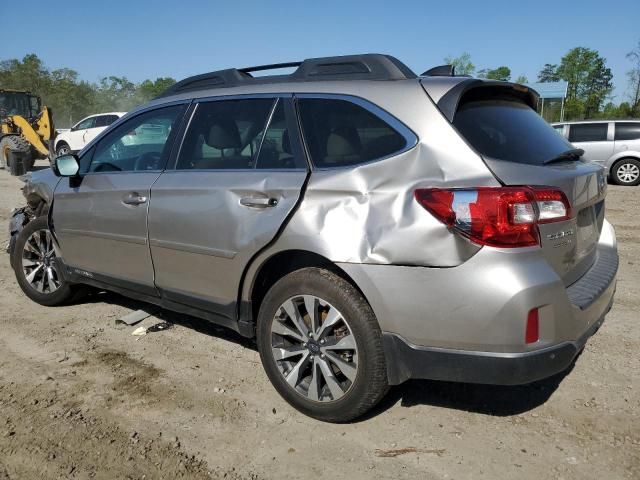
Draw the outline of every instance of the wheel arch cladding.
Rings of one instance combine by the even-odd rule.
[[[257,320],[260,307],[265,296],[271,287],[279,280],[288,274],[300,269],[313,267],[325,269],[339,276],[352,285],[361,295],[369,303],[364,294],[355,281],[342,269],[325,257],[313,252],[302,250],[284,250],[276,253],[265,260],[259,267],[250,284],[249,289],[250,308],[245,313],[245,320],[254,324]]]

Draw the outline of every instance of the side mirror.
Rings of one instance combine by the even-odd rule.
[[[78,175],[79,171],[79,165],[78,160],[75,155],[62,155],[56,158],[54,164],[54,172],[57,176],[66,177],[74,177]]]

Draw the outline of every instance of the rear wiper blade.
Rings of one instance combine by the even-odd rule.
[[[575,159],[576,160],[580,158],[585,153],[583,149],[573,148],[562,153],[550,159],[543,162],[543,164],[548,164],[560,161]]]

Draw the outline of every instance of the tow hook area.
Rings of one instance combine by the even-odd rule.
[[[11,213],[9,224],[9,240],[5,249],[8,254],[12,254],[17,237],[21,230],[31,221],[35,218],[35,215],[29,206],[18,208],[14,208]]]

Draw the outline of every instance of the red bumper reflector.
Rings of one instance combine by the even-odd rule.
[[[530,310],[528,314],[526,327],[525,338],[525,343],[529,344],[537,342],[539,339],[539,312],[538,308],[533,308],[535,309]]]

